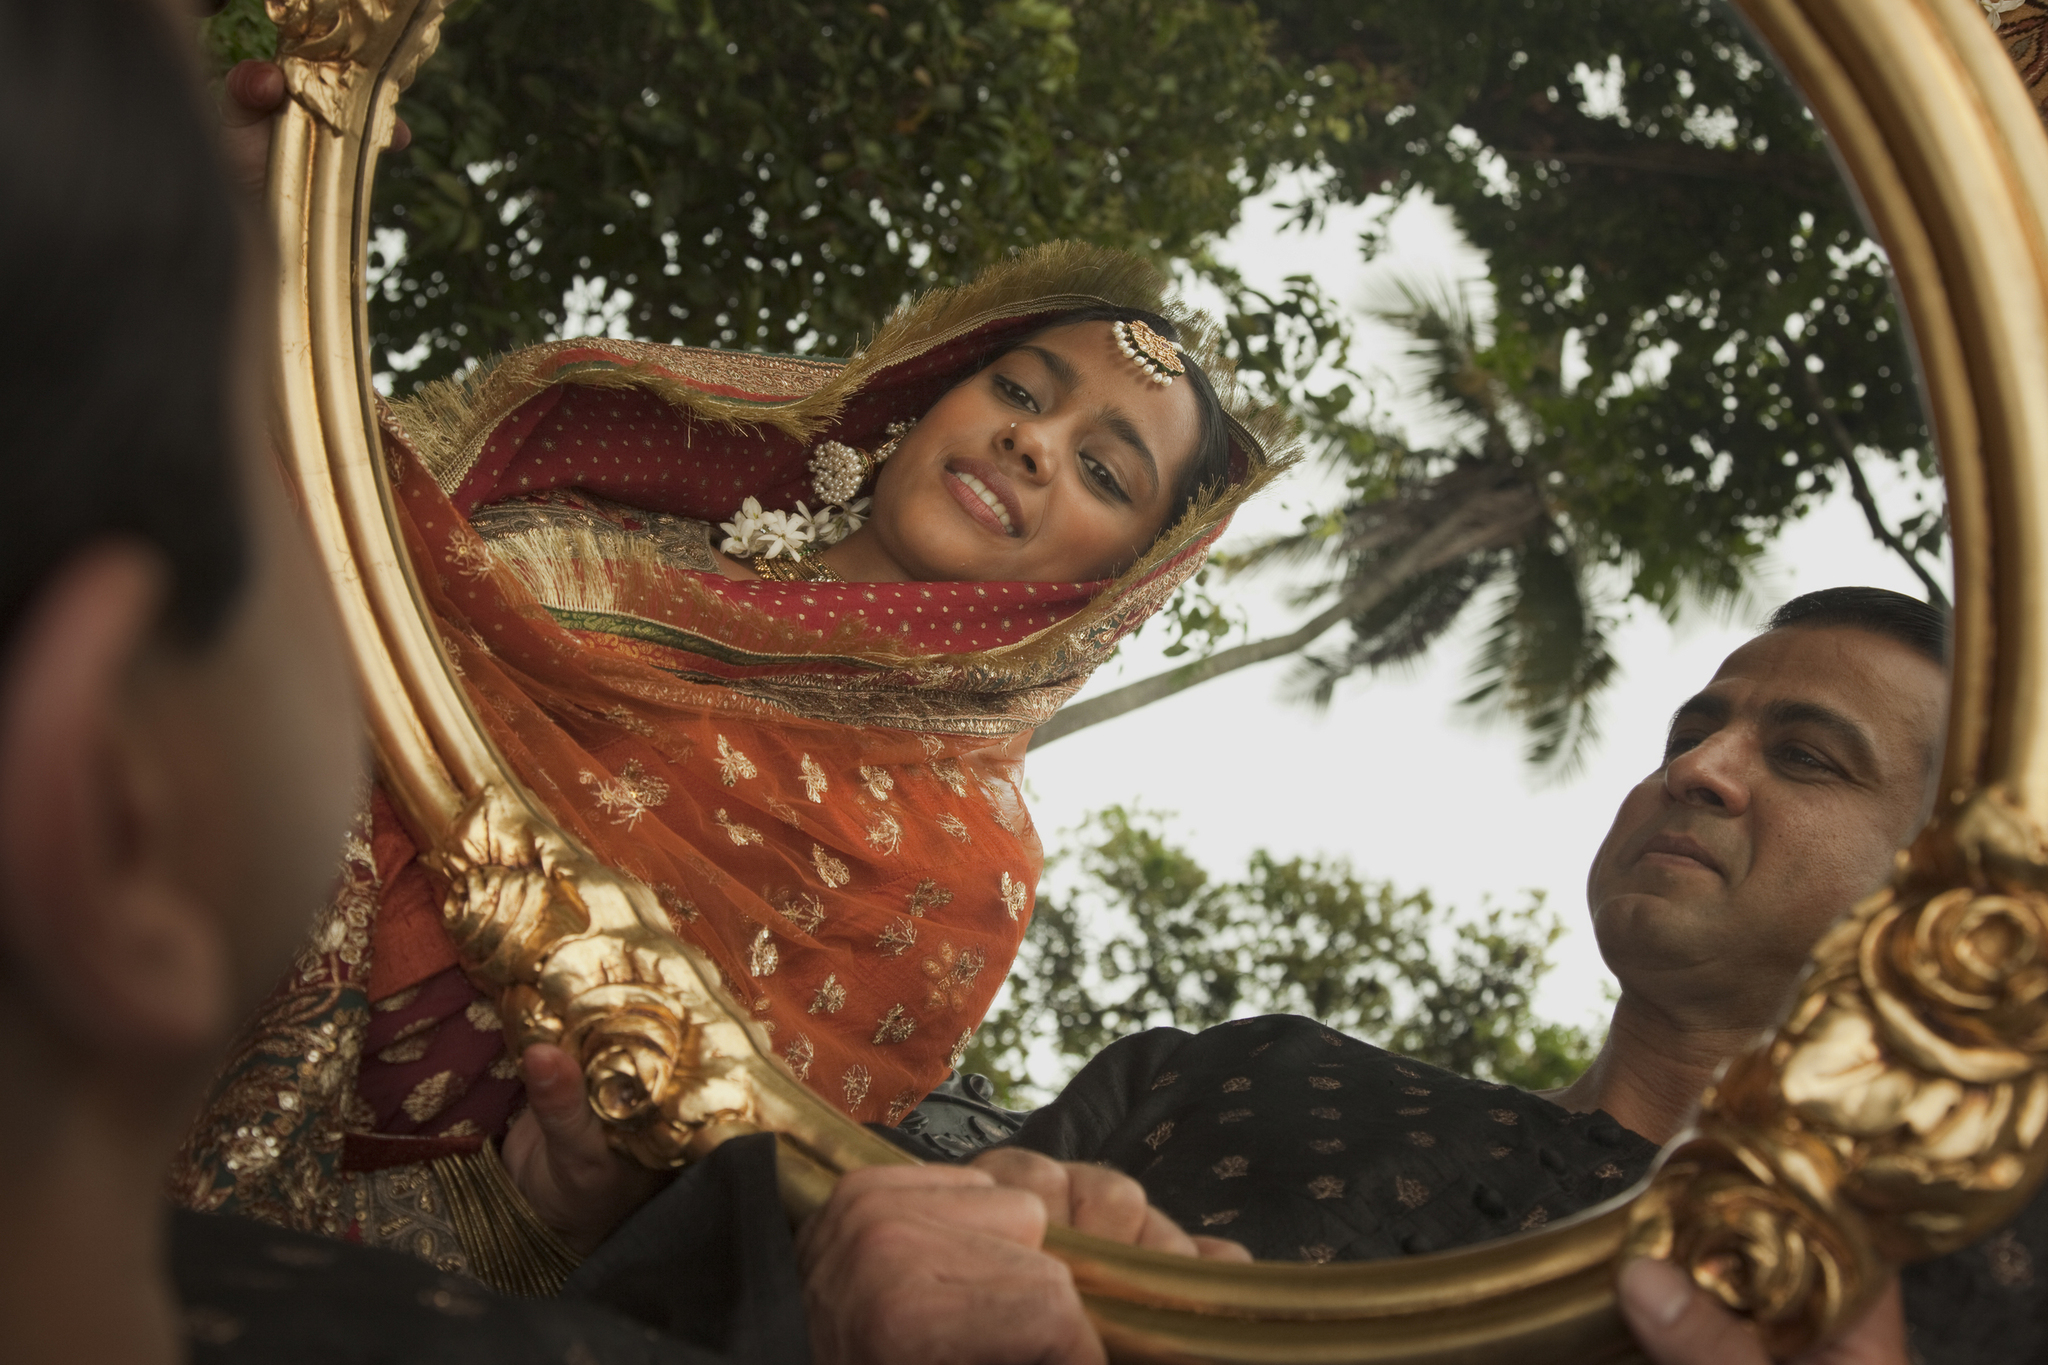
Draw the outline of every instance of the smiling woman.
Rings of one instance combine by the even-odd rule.
[[[383,427],[394,505],[443,649],[476,713],[527,788],[547,794],[578,838],[655,890],[675,934],[703,951],[794,1073],[855,1119],[896,1122],[946,1075],[1001,985],[1026,925],[1043,854],[1022,800],[1021,757],[1031,732],[1198,567],[1235,507],[1284,467],[1278,418],[1239,399],[1192,318],[1175,315],[1148,266],[1091,248],[1056,244],[901,309],[863,353],[845,362],[581,339],[533,348],[391,407]],[[258,1046],[232,1074],[196,1142],[183,1179],[190,1200],[304,1224],[370,1227],[379,1170],[468,1155],[504,1131],[524,1096],[494,1010],[465,971],[413,833],[380,791],[353,900],[367,951],[297,975],[273,1009],[302,1011],[315,996],[361,1060],[340,1106],[279,1102],[295,1085]],[[260,1176],[234,1164],[235,1136],[253,1123],[304,1129]],[[339,1143],[350,1179],[308,1173]]]

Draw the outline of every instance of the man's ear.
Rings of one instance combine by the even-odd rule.
[[[230,1022],[230,967],[222,921],[180,885],[167,834],[169,807],[177,798],[151,748],[147,727],[135,723],[137,679],[152,649],[168,574],[160,556],[136,543],[110,542],[91,547],[66,564],[32,601],[16,632],[0,676],[0,951],[57,1027],[85,1047],[137,1061],[181,1059],[210,1051]]]

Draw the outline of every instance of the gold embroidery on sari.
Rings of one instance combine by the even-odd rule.
[[[912,1036],[918,1025],[918,1020],[909,1014],[902,1004],[898,1003],[891,1006],[888,1012],[879,1021],[872,1042],[877,1045],[901,1043]]]
[[[807,1011],[814,1014],[834,1014],[846,1004],[847,992],[834,973],[828,975],[817,991]]]
[[[801,756],[800,763],[801,776],[809,800],[814,803],[821,803],[828,786],[827,776],[823,768],[806,752]]]
[[[442,1071],[418,1083],[400,1104],[403,1112],[416,1123],[426,1123],[469,1089],[467,1081],[452,1071]]]
[[[774,974],[779,962],[779,954],[770,930],[763,927],[755,935],[749,947],[748,958],[748,969],[751,976],[758,978]],[[767,1005],[768,1001],[764,998],[755,1005],[757,1010]]]
[[[885,927],[876,942],[876,947],[882,956],[888,958],[899,957],[916,942],[916,924],[907,917],[899,916]]]
[[[684,922],[694,922],[700,916],[696,905],[673,886],[663,881],[652,884],[658,900],[671,918]]]
[[[725,809],[721,808],[715,811],[714,820],[724,829],[734,845],[743,847],[763,844],[763,837],[759,830],[745,824],[736,822],[730,819]]]
[[[771,796],[765,803],[772,814],[794,830],[801,830],[801,822],[797,811],[786,803]]]
[[[765,896],[778,912],[807,934],[814,935],[826,920],[826,914],[819,898],[813,895],[783,890]]]
[[[937,817],[936,823],[948,834],[963,843],[971,843],[971,832],[963,820],[953,813],[944,813]]]
[[[967,793],[967,778],[957,759],[949,758],[933,761],[929,766],[933,774],[958,797],[964,797]]]
[[[364,1244],[407,1253],[447,1273],[468,1274],[471,1266],[450,1215],[446,1194],[430,1165],[411,1165],[344,1176],[344,1208]]]
[[[962,1032],[948,1058],[949,1065],[956,1070],[963,1065],[976,1031],[971,1027]]]
[[[851,1115],[866,1099],[871,1083],[871,1075],[865,1066],[855,1064],[847,1068],[842,1076],[842,1091],[846,1107]]]
[[[726,737],[720,733],[717,737],[721,783],[727,787],[734,787],[739,779],[750,779],[758,776],[758,769],[746,755],[730,744]]]
[[[898,1126],[903,1119],[916,1105],[921,1097],[917,1090],[906,1089],[898,1094],[889,1104],[884,1121],[891,1126]]]
[[[633,829],[643,817],[668,800],[671,790],[665,781],[648,773],[638,759],[629,759],[615,778],[601,780],[588,770],[579,771],[579,782],[593,788],[593,794],[599,806],[612,817],[614,823]]]
[[[953,892],[931,879],[925,879],[920,881],[909,895],[908,902],[909,914],[914,917],[923,917],[927,910],[942,908],[953,900]]]
[[[1011,920],[1019,920],[1024,911],[1028,909],[1030,904],[1030,895],[1027,885],[1021,881],[1014,880],[1006,870],[1002,875],[1000,894],[1002,902]]]
[[[920,965],[931,984],[926,1003],[928,1010],[961,1009],[968,1003],[970,991],[986,963],[986,954],[982,948],[973,945],[964,951],[957,950],[951,943],[942,944],[936,958],[928,957]]]
[[[822,845],[814,844],[812,852],[812,862],[819,878],[829,888],[837,888],[847,885],[851,878],[851,873],[846,863],[827,852]]]
[[[814,1048],[807,1036],[799,1034],[784,1052],[784,1058],[799,1081],[807,1080],[814,1054]]]
[[[885,768],[874,766],[862,765],[859,769],[861,779],[876,800],[886,800],[893,789],[895,779]]]
[[[370,927],[382,891],[369,845],[370,821],[366,804],[344,846],[339,890],[313,924],[310,937],[281,986],[241,1030],[212,1095],[169,1169],[168,1184],[173,1202],[196,1211],[231,1211],[276,1225],[333,1236],[345,1229],[338,1167],[344,1132],[366,1131],[373,1121],[354,1084],[371,1012],[363,999],[370,967]]]
[[[900,850],[902,827],[890,814],[878,811],[866,829],[866,839],[870,846],[880,853],[894,855]]]

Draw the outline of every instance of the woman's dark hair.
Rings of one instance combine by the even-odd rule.
[[[13,338],[0,371],[0,411],[7,413],[0,467],[8,491],[0,527],[0,630],[9,631],[49,573],[86,544],[105,537],[135,537],[160,549],[174,573],[166,624],[184,641],[202,641],[226,615],[243,576],[244,546],[230,418],[230,353],[240,281],[238,221],[191,67],[161,6],[148,0],[0,0],[0,322]]]
[[[1230,442],[1224,411],[1213,383],[1196,359],[1182,351],[1186,372],[1182,377],[1196,397],[1199,427],[1193,454],[1174,487],[1164,527],[1171,528],[1205,492],[1226,487],[1230,480]],[[1169,341],[1180,343],[1181,337],[1173,324],[1158,314],[1142,309],[1101,304],[1064,313],[1023,337],[1007,341],[983,362],[987,364],[1049,330],[1092,321],[1113,322],[1140,321]]]
[[[1943,609],[1907,595],[1881,588],[1846,586],[1815,591],[1790,600],[1773,613],[1766,628],[1773,631],[1793,627],[1851,627],[1881,635],[1904,644],[1939,665],[1948,662],[1949,614]]]

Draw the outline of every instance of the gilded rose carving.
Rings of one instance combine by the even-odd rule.
[[[1635,1243],[1643,1251],[1675,1257],[1727,1303],[1752,1315],[1782,1355],[1840,1324],[1876,1290],[1881,1266],[1952,1251],[1984,1236],[2018,1209],[2038,1182],[2048,1151],[2033,1150],[2048,1120],[2048,900],[2033,884],[2042,876],[2041,835],[2002,792],[1981,793],[1924,837],[1889,888],[1865,902],[1821,940],[1786,1022],[1755,1049],[1731,1063],[1706,1099],[1695,1135],[1667,1159],[1638,1215]]]
[[[651,1167],[676,1166],[704,1126],[755,1122],[753,1089],[742,1069],[748,1055],[767,1052],[766,1043],[712,984],[716,971],[675,938],[652,890],[592,860],[505,790],[493,789],[472,802],[429,861],[448,883],[443,919],[473,978],[497,996],[509,1048],[515,1056],[533,1042],[557,1043],[577,1057],[585,1070],[587,1094],[618,1148]]]

